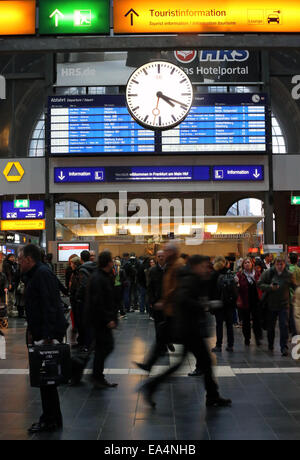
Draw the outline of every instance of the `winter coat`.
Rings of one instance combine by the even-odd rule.
[[[260,278],[259,274],[255,271],[255,283],[251,286],[250,286],[246,276],[242,271],[237,274],[238,282],[239,297],[238,302],[238,307],[244,310],[248,310],[250,308],[257,307],[259,303],[259,295],[257,285],[256,283],[258,282]],[[250,290],[253,286],[252,299],[250,299],[251,293],[250,295]],[[250,305],[250,300],[252,300],[252,305]]]
[[[45,264],[37,263],[30,271],[26,273],[25,292],[25,305],[26,317],[29,331],[32,336],[34,341],[38,341],[48,339],[53,339],[62,340],[65,334],[68,324],[65,318],[62,306],[57,278],[54,274]]]

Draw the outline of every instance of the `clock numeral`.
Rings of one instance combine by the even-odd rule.
[[[159,125],[163,124],[162,123],[162,120],[160,115],[159,117]]]
[[[171,70],[171,74],[172,76],[175,71],[175,68],[173,68],[172,72]]]
[[[158,64],[157,69],[158,73],[160,73],[160,64]]]
[[[180,81],[180,85],[181,84],[186,81],[188,80],[185,78],[184,79]]]
[[[185,96],[189,96],[192,94],[190,93],[183,93],[180,95]]]
[[[143,71],[145,74],[146,75],[148,75],[148,73],[144,68]]]
[[[174,115],[172,115],[172,119],[173,119],[175,123],[176,121],[176,119]]]
[[[138,94],[128,94],[128,97],[134,97],[138,96]]]
[[[137,84],[139,84],[139,82],[135,80],[133,80],[131,81]]]
[[[131,110],[135,111],[140,108],[139,107],[138,105],[137,107],[136,107],[133,109]]]
[[[145,123],[149,117],[148,115],[147,115],[144,120]]]

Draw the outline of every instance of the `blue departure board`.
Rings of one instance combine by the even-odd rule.
[[[75,156],[133,154],[152,154],[225,153],[269,153],[271,145],[271,135],[270,120],[266,95],[249,93],[243,94],[207,94],[195,95],[193,105],[188,116],[180,125],[173,129],[161,132],[156,132],[142,128],[129,115],[123,95],[109,96],[74,96],[50,97],[49,102],[47,132],[48,148],[51,155],[68,156]]]
[[[49,97],[49,112],[48,145],[51,155],[74,155],[85,156],[99,154],[105,155],[116,154],[153,154],[155,150],[155,135],[153,131],[145,130],[132,119],[126,107],[124,96],[86,96],[78,97],[67,96],[63,97]]]

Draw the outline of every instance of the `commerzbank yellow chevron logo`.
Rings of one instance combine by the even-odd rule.
[[[20,162],[8,162],[3,172],[3,173],[5,177],[8,182],[20,182],[24,174],[24,170]],[[11,170],[16,170],[17,173],[18,171],[18,175],[14,174],[9,174],[13,171]]]

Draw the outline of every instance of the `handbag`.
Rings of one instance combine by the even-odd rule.
[[[71,378],[72,367],[71,363],[70,346],[64,343],[60,343],[56,344],[34,345],[29,345],[28,349],[29,357],[29,365],[30,383],[32,387],[51,386],[57,386],[67,384]]]

